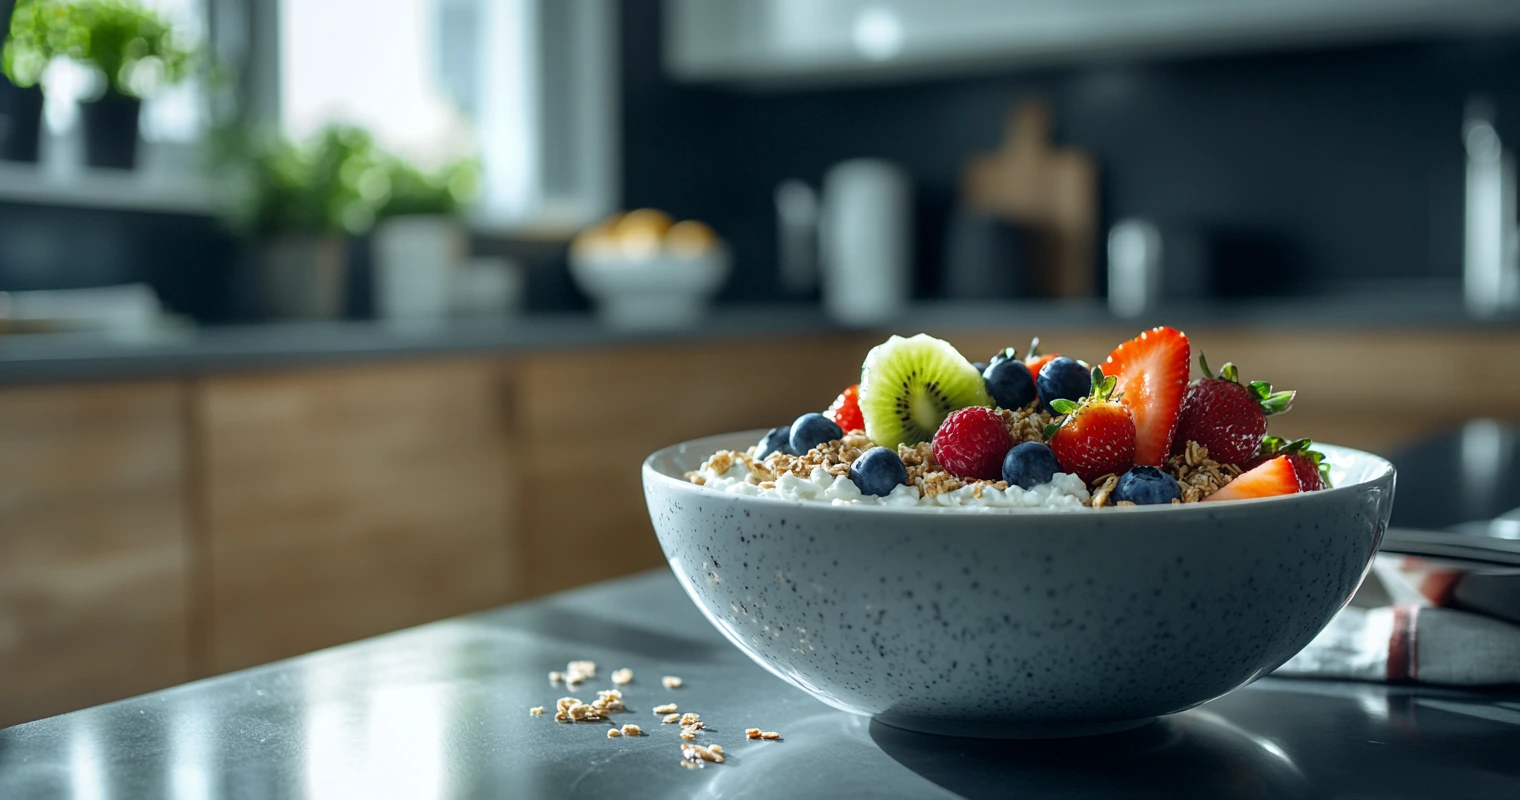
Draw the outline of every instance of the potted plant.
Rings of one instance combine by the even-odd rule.
[[[0,84],[0,159],[33,162],[37,161],[43,104],[43,96],[39,81],[46,62],[35,57],[24,48],[13,47],[10,42],[17,37],[24,39],[36,25],[36,7],[16,9],[13,0],[0,0],[0,30],[6,33],[0,51],[0,68],[8,79],[9,85]]]
[[[295,143],[282,138],[223,133],[218,138],[222,173],[230,177],[233,191],[229,223],[251,243],[254,290],[260,315],[288,319],[329,319],[342,316],[347,289],[349,236],[366,232],[374,223],[376,210],[386,197],[386,181],[368,134],[357,128],[332,125],[307,142]]]
[[[467,233],[460,219],[461,205],[473,196],[477,172],[473,161],[459,161],[430,174],[395,156],[383,156],[388,187],[387,198],[379,210],[380,221],[373,236],[375,310],[380,317],[389,319],[436,320],[448,314],[453,286],[468,251]]]
[[[159,89],[182,81],[193,68],[194,55],[163,16],[130,0],[19,0],[4,53],[9,76],[12,63],[41,72],[54,58],[66,58],[95,69],[105,86],[99,98],[80,104],[86,161],[89,166],[128,169],[135,166],[141,99]]]

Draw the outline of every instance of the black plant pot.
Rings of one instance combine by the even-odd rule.
[[[21,88],[7,84],[0,87],[0,124],[0,159],[15,161],[34,162],[38,160],[38,150],[43,104],[43,93],[39,87]]]
[[[135,165],[139,133],[139,116],[142,102],[138,99],[109,92],[98,100],[80,104],[84,140],[86,165],[93,167],[131,170]]]

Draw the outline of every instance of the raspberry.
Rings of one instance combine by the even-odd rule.
[[[934,436],[931,450],[937,462],[950,473],[963,480],[1000,480],[1003,459],[1013,446],[1012,437],[1001,419],[992,409],[977,406],[958,410],[948,415]]]

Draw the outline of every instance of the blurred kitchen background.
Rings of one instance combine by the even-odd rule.
[[[1179,326],[1213,359],[1301,394],[1273,431],[1394,453],[1458,430],[1426,503],[1401,480],[1404,524],[1460,523],[1441,503],[1459,493],[1471,519],[1499,514],[1520,404],[1520,264],[1513,149],[1520,140],[1520,2],[1479,0],[0,0],[6,38],[0,110],[0,725],[7,725],[661,564],[644,508],[637,465],[654,448],[697,435],[781,424],[823,406],[856,378],[863,353],[887,332],[941,334],[976,360],[1039,336],[1045,349],[1096,361],[1144,325]]]

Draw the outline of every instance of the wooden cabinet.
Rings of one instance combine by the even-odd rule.
[[[206,668],[214,674],[507,602],[523,594],[515,517],[517,506],[509,447],[513,387],[500,363],[484,359],[281,372],[207,378],[196,386],[193,420],[199,463],[205,548]]]
[[[566,588],[657,566],[664,562],[648,518],[639,470],[643,459],[658,448],[700,436],[786,424],[800,414],[825,408],[843,387],[858,380],[860,363],[872,339],[855,335],[800,337],[774,335],[749,341],[727,340],[720,344],[643,346],[532,356],[521,362],[521,431],[530,462],[522,477],[528,502],[523,526],[527,536],[525,557],[532,566],[528,585],[534,594]]]
[[[173,685],[189,678],[187,617],[189,549],[185,496],[184,443],[180,422],[184,399],[181,387],[171,382],[80,387],[15,388],[0,390],[0,727]]]

